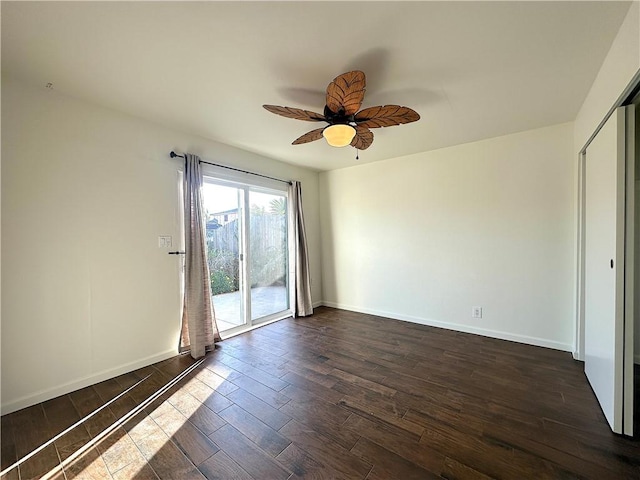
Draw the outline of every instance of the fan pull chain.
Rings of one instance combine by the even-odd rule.
[[[356,156],[356,160],[359,160],[359,150],[357,150]]]

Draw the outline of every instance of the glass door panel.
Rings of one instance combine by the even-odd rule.
[[[242,264],[242,245],[244,193],[243,189],[206,182],[203,185],[203,201],[205,208],[206,220],[207,257],[210,273],[210,281],[212,298],[218,327],[221,332],[246,325],[243,296],[244,288],[244,278]]]
[[[251,317],[253,321],[263,319],[289,309],[288,278],[288,268],[287,199],[285,195],[255,191],[251,190],[249,194],[249,237],[248,246],[250,254],[249,259],[250,295]]]

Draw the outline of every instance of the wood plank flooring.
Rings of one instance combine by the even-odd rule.
[[[147,376],[139,385],[2,477],[6,479],[223,479],[269,480],[306,479],[574,479],[640,479],[640,442],[611,434],[583,372],[583,363],[573,361],[568,353],[323,307],[310,318],[287,319],[223,341],[203,362],[165,392],[160,389],[195,362],[187,356],[180,356],[25,409],[1,418],[1,457],[3,470]],[[145,400],[160,390],[160,396],[150,403]],[[140,412],[126,419],[137,407]]]

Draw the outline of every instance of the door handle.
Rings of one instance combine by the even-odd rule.
[[[186,252],[184,251],[171,251],[167,253],[170,255],[185,255]]]

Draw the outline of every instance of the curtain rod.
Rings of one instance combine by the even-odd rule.
[[[285,183],[290,185],[293,183],[290,181],[284,180],[277,178],[264,175],[236,168],[204,161],[200,159],[200,163],[202,163],[227,169],[232,170],[239,172],[257,176]],[[170,151],[170,157],[173,158],[177,157],[184,158],[184,155],[177,154],[173,151]]]

